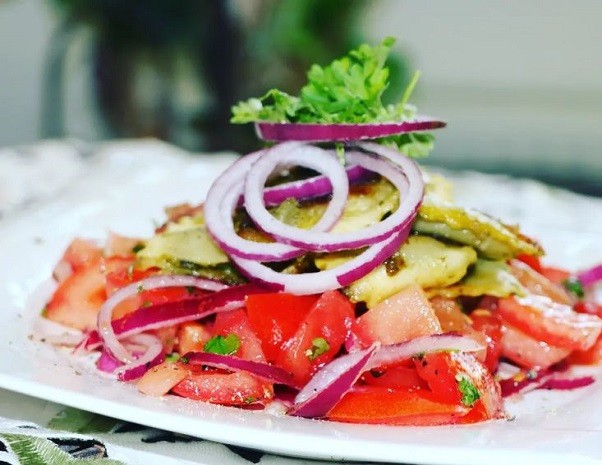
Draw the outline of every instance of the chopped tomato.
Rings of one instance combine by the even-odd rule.
[[[512,273],[529,292],[536,295],[546,296],[558,303],[568,305],[572,305],[572,301],[571,297],[563,287],[551,281],[543,275],[537,272],[528,266],[521,262],[515,260],[510,262],[510,268]]]
[[[564,282],[571,277],[571,273],[566,270],[558,268],[546,266],[547,267],[543,267],[540,273],[547,279],[558,286],[564,286]]]
[[[539,273],[541,273],[542,269],[541,259],[537,256],[525,254],[524,253],[517,256],[516,255],[516,259],[524,263],[530,267],[534,270]]]
[[[222,405],[241,406],[257,403],[263,403],[273,398],[273,390],[271,385],[260,380],[247,372],[235,372],[229,373],[217,370],[207,370],[199,366],[188,366],[189,374],[172,388],[172,392],[183,397]]]
[[[512,297],[500,299],[497,311],[504,321],[536,339],[543,341],[551,345],[572,350],[586,350],[594,344],[602,330],[602,320],[596,316],[574,312],[570,306],[558,303],[545,296],[530,295],[524,298]]]
[[[360,386],[346,393],[327,415],[328,419],[341,422],[398,425],[426,426],[452,424],[459,423],[461,418],[468,413],[470,409],[464,405],[441,402],[430,392],[423,390],[390,389],[385,387],[375,386]]]
[[[578,364],[587,365],[591,365],[600,364],[602,361],[602,336],[600,336],[594,345],[590,348],[584,351],[575,351],[571,354],[569,359],[571,363]]]
[[[502,355],[522,367],[529,368],[546,368],[564,359],[570,354],[571,350],[566,348],[556,347],[536,339],[530,336],[508,324],[504,323],[504,329],[501,344]]]
[[[414,360],[418,375],[428,383],[428,387],[433,393],[436,399],[441,402],[456,404],[461,404],[462,395],[458,387],[457,372],[455,365],[452,362],[450,353],[446,352],[436,352],[427,354]]]
[[[435,399],[441,402],[476,407],[483,409],[482,414],[483,418],[500,418],[503,414],[503,408],[500,389],[489,370],[471,354],[452,352],[435,352],[415,359],[415,363],[419,376],[426,381]],[[461,384],[466,381],[471,391],[467,391],[467,386]]]
[[[402,342],[419,336],[441,333],[441,327],[434,310],[423,290],[419,286],[413,285],[378,304],[357,319],[353,327],[354,333],[365,347],[376,341],[386,344]]]
[[[598,317],[602,318],[602,305],[595,302],[584,300],[580,300],[575,304],[573,308],[575,312],[589,314],[598,316]]]
[[[354,307],[348,299],[337,291],[328,291],[321,295],[315,304],[307,314],[293,336],[282,345],[282,349],[275,362],[279,366],[290,372],[298,384],[304,385],[319,368],[333,359],[339,351],[346,338],[354,316]]]
[[[240,342],[240,346],[234,355],[241,358],[262,362],[266,361],[261,345],[260,341],[250,325],[246,312],[242,309],[219,313],[216,316],[212,334],[217,335],[226,336],[233,334],[237,336]]]
[[[65,251],[62,260],[66,261],[72,268],[74,272],[87,267],[89,265],[101,259],[103,255],[103,251],[94,241],[81,238],[75,238],[69,245]]]
[[[177,334],[177,349],[178,353],[185,354],[188,352],[192,352],[203,351],[206,342],[212,337],[212,333],[205,325],[195,322],[187,322],[189,323],[184,323],[179,326]]]
[[[99,258],[79,269],[60,283],[44,310],[44,316],[49,319],[58,323],[84,331],[94,329],[96,325],[97,315],[102,303],[106,300],[105,279],[101,264],[102,260]]]
[[[267,293],[249,295],[246,300],[246,306],[250,324],[261,341],[263,350],[267,360],[274,361],[280,352],[282,344],[293,336],[307,314],[317,301],[319,296],[301,296],[285,293]]]
[[[361,378],[362,382],[370,385],[386,387],[394,389],[422,389],[427,388],[427,383],[419,376],[415,367],[404,364],[388,367],[376,370],[371,370],[363,374]]]
[[[139,391],[147,395],[156,396],[161,396],[166,394],[178,383],[188,376],[189,372],[188,367],[184,364],[177,362],[172,362],[166,361],[149,369],[137,382],[137,387]]]
[[[499,317],[495,314],[488,310],[481,309],[477,309],[470,314],[470,318],[472,322],[472,328],[485,336],[485,340],[487,347],[486,356],[484,360],[484,364],[488,368],[490,372],[494,373],[498,365],[501,352],[502,323]]]

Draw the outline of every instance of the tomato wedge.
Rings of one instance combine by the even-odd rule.
[[[453,424],[459,423],[462,417],[469,412],[469,408],[459,404],[441,402],[430,392],[423,390],[390,389],[385,387],[375,386],[360,386],[347,393],[327,415],[328,420],[353,423],[359,423],[416,426],[427,426]]]
[[[545,296],[530,295],[524,298],[510,297],[499,300],[497,311],[504,321],[536,339],[543,341],[550,345],[572,350],[587,350],[595,343],[602,330],[602,319],[592,315],[574,312],[570,306],[557,303]]]
[[[232,311],[217,313],[213,327],[213,335],[227,336],[233,334],[237,336],[240,342],[240,346],[235,354],[238,357],[259,362],[265,362],[266,358],[262,350],[261,343],[250,324],[246,312],[242,309]]]
[[[280,352],[282,344],[293,336],[299,327],[302,321],[317,301],[320,296],[301,296],[285,293],[266,293],[264,294],[255,294],[247,296],[246,303],[247,313],[251,326],[261,341],[263,351],[268,361],[275,361]]]
[[[172,392],[180,396],[216,404],[234,406],[242,406],[257,403],[262,403],[273,398],[273,390],[271,385],[262,381],[247,372],[234,372],[230,373],[217,370],[206,370],[202,367],[196,366],[188,366],[189,374],[172,388]]]
[[[337,291],[328,291],[321,295],[315,304],[307,314],[292,337],[284,343],[275,363],[292,374],[296,382],[300,385],[304,385],[319,368],[333,359],[339,351],[345,340],[354,317],[354,307],[348,299]]]
[[[522,367],[527,368],[546,368],[564,359],[570,354],[571,350],[564,348],[556,347],[534,338],[508,324],[504,324],[503,335],[501,341],[501,349],[502,355]]]
[[[413,285],[408,287],[391,297],[376,305],[363,315],[358,318],[354,324],[353,332],[365,348],[377,340],[385,344],[391,344],[405,341],[419,336],[432,334],[441,332],[441,326],[431,304],[420,286]]]

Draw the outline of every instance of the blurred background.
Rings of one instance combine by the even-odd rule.
[[[580,192],[602,196],[602,4],[597,0],[502,1],[458,0],[303,0],[0,0],[0,147],[29,144],[41,139],[67,137],[90,141],[127,137],[157,137],[192,151],[234,150],[244,152],[259,147],[250,126],[233,126],[228,123],[230,106],[238,100],[262,94],[272,86],[296,93],[302,84],[310,62],[326,63],[364,40],[375,44],[388,35],[398,38],[391,62],[394,80],[386,98],[397,99],[415,69],[423,74],[412,100],[422,113],[443,117],[450,126],[437,134],[437,147],[426,162],[440,166],[532,177]]]

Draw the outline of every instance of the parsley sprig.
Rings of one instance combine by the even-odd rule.
[[[245,123],[261,121],[303,123],[366,123],[395,122],[413,119],[416,115],[416,108],[408,102],[420,76],[418,72],[407,87],[400,102],[386,105],[382,101],[382,96],[389,84],[389,70],[386,66],[386,61],[395,40],[389,37],[376,46],[364,44],[326,66],[312,65],[307,75],[307,82],[300,92],[300,96],[293,96],[276,89],[269,90],[264,96],[243,101],[233,107],[231,123]],[[433,146],[433,136],[425,133],[414,133],[388,137],[381,140],[382,144],[394,146],[410,156],[417,157],[427,156]]]

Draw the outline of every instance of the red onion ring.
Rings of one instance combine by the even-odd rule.
[[[164,351],[162,342],[158,337],[148,334],[138,334],[128,339],[133,343],[145,345],[147,348],[145,352],[133,361],[116,369],[115,373],[120,381],[128,381],[139,378],[150,368],[160,363],[164,360]]]
[[[583,286],[588,287],[601,280],[602,280],[602,263],[593,267],[578,273],[577,277]]]
[[[349,194],[349,185],[346,173],[342,165],[333,153],[309,146],[301,146],[284,143],[279,145],[276,149],[270,151],[255,162],[245,178],[244,198],[246,211],[260,229],[276,238],[280,243],[293,244],[291,237],[307,235],[313,238],[331,237],[332,235],[322,231],[328,231],[339,219],[342,213]],[[328,175],[332,190],[331,199],[326,210],[318,222],[309,230],[287,225],[278,220],[266,209],[263,197],[263,190],[268,177],[280,164],[292,164],[312,168]],[[301,247],[306,250],[310,250],[305,242]]]
[[[191,321],[200,320],[216,313],[233,310],[244,307],[246,297],[251,294],[265,292],[265,289],[254,284],[246,284],[227,288],[205,296],[164,303],[140,308],[118,319],[112,321],[112,329],[119,340],[147,331],[171,326]],[[101,345],[102,341],[97,331],[91,331],[80,345],[87,350],[93,350]]]
[[[280,261],[294,258],[305,253],[297,248],[286,244],[257,242],[244,239],[236,234],[233,222],[232,216],[243,190],[242,186],[245,178],[256,161],[274,151],[278,153],[289,150],[295,151],[301,149],[313,152],[319,152],[320,158],[323,153],[321,149],[306,146],[296,143],[287,143],[242,157],[227,169],[213,184],[208,193],[204,206],[205,221],[208,231],[220,247],[227,253],[249,259],[263,261]],[[339,164],[336,169],[339,176],[344,170]],[[340,207],[342,212],[345,199],[338,199],[339,202],[343,201]],[[343,182],[348,185],[346,174]],[[340,206],[333,205],[333,209]],[[327,224],[321,226],[333,226]]]
[[[437,351],[448,351],[475,352],[485,348],[475,340],[469,337],[455,333],[442,333],[416,337],[410,340],[395,344],[383,345],[372,358],[367,370],[396,363],[410,358],[421,353],[429,353]]]
[[[231,259],[240,270],[251,279],[266,287],[276,291],[288,292],[299,295],[320,293],[346,286],[369,273],[395,252],[408,237],[411,227],[411,222],[402,230],[383,241],[373,245],[351,260],[335,268],[314,273],[296,274],[288,274],[276,272],[260,262],[231,256]]]
[[[376,343],[369,348],[341,356],[326,365],[316,373],[295,398],[293,407],[287,413],[303,417],[316,418],[325,416],[352,386],[366,369],[380,344]]]
[[[308,200],[323,197],[331,194],[332,190],[332,186],[328,176],[320,175],[309,178],[273,186],[265,189],[263,198],[265,205],[269,207],[278,205],[289,198],[294,198],[298,200]],[[358,165],[351,165],[346,168],[348,180],[350,184],[368,180],[373,177],[373,173]],[[242,197],[239,200],[239,206],[243,205],[244,201]]]
[[[433,130],[447,126],[445,122],[426,116],[418,116],[412,121],[354,124],[346,124],[338,123],[334,124],[312,123],[287,123],[259,122],[255,123],[256,133],[259,139],[279,142],[290,141],[317,142],[340,141],[350,142],[368,139],[375,139],[404,133]]]
[[[285,385],[291,387],[298,388],[291,374],[279,367],[265,363],[243,359],[238,357],[204,352],[188,352],[182,357],[191,364],[204,365],[232,371],[243,371],[248,372],[269,382]]]
[[[254,177],[254,168],[249,174],[245,188],[245,203],[248,214],[259,227],[280,242],[290,244],[308,251],[327,252],[360,248],[384,240],[397,230],[403,228],[409,218],[414,218],[421,202],[423,195],[423,187],[422,176],[418,167],[412,160],[404,157],[403,162],[405,175],[399,170],[386,161],[362,153],[352,152],[346,155],[348,161],[377,173],[391,181],[400,192],[400,205],[388,218],[358,231],[338,234],[329,233],[320,228],[316,228],[310,231],[284,224],[276,219],[266,210],[261,198],[261,187],[265,181],[266,172],[261,176]],[[263,162],[263,158],[256,165]]]
[[[560,390],[571,390],[580,388],[588,386],[596,382],[594,376],[585,376],[574,378],[562,378],[555,376],[545,381],[544,383],[539,386],[539,389]]]
[[[135,360],[133,356],[119,341],[113,329],[112,322],[112,316],[114,308],[123,300],[138,293],[140,289],[147,290],[168,287],[194,287],[200,289],[212,291],[218,291],[226,288],[229,286],[210,280],[197,278],[192,276],[172,275],[160,275],[146,278],[138,282],[133,283],[120,289],[108,298],[101,307],[98,315],[97,326],[97,330],[105,348],[117,359],[125,363],[133,363]]]

